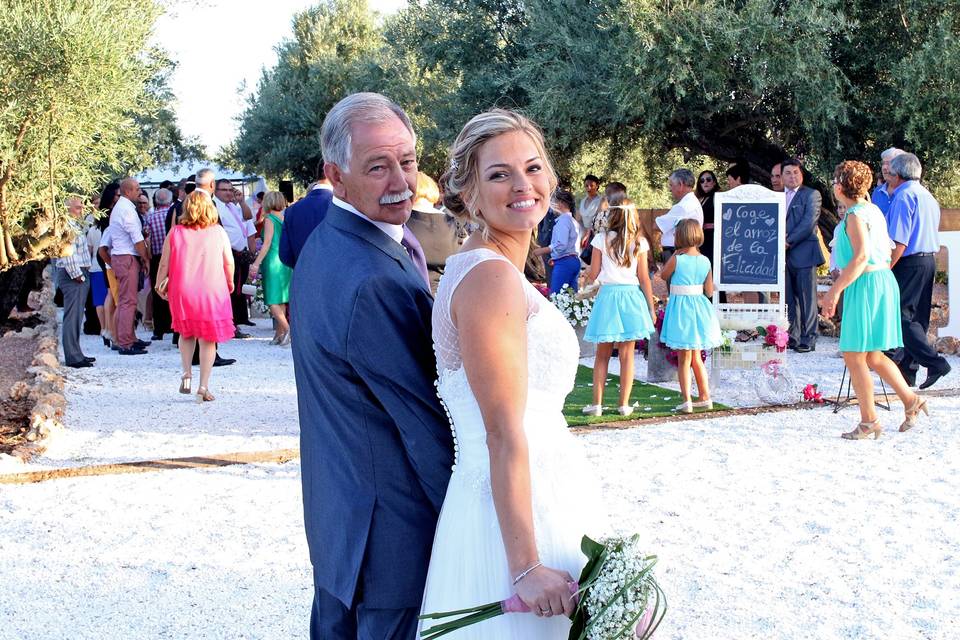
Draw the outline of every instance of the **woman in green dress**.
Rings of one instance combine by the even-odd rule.
[[[822,307],[825,317],[833,316],[840,294],[844,292],[844,313],[839,345],[859,402],[861,421],[854,430],[841,434],[846,439],[878,438],[882,430],[876,412],[871,369],[893,388],[905,406],[905,418],[899,430],[905,432],[915,425],[920,412],[928,413],[927,400],[920,397],[910,389],[897,366],[883,352],[903,345],[900,316],[900,294],[897,282],[890,269],[892,245],[882,212],[869,201],[868,192],[873,183],[873,174],[866,164],[855,161],[845,161],[836,167],[833,183],[834,198],[847,209],[844,219],[836,228],[835,261],[841,272],[826,295]]]
[[[288,345],[290,336],[290,328],[287,316],[287,306],[289,302],[289,293],[292,270],[280,261],[278,253],[284,218],[284,211],[287,206],[285,198],[280,192],[270,191],[264,195],[262,207],[265,213],[262,237],[262,246],[255,260],[250,267],[250,277],[254,279],[262,267],[264,301],[269,307],[274,320],[275,334],[271,344]]]

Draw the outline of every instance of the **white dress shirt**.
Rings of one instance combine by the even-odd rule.
[[[703,215],[702,206],[694,192],[690,192],[682,198],[665,214],[656,218],[655,222],[662,233],[661,242],[661,247],[675,247],[675,226],[681,219],[695,219],[702,227],[703,223]]]
[[[380,221],[372,220],[348,203],[334,196],[332,199],[332,204],[352,213],[369,222],[374,225],[399,244],[402,244],[403,234],[403,229],[402,225],[396,225]]]
[[[111,255],[140,255],[135,246],[135,244],[143,241],[142,223],[133,202],[122,195],[111,211],[109,227],[112,231],[112,248]]]
[[[250,235],[254,235],[256,231],[253,221],[244,220],[242,212],[239,207],[232,207],[217,198],[212,198],[217,209],[221,224],[227,233],[232,249],[238,252],[248,248],[247,240]]]

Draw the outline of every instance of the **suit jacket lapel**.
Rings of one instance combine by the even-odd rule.
[[[341,230],[362,239],[397,261],[401,268],[422,288],[432,295],[425,285],[421,275],[416,269],[405,249],[399,244],[375,226],[354,214],[331,203],[327,215],[327,222]]]

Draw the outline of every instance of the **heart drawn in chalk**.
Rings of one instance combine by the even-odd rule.
[[[725,221],[729,221],[732,219],[733,215],[732,209],[727,209],[729,210],[724,211],[722,215],[723,220]]]
[[[773,218],[767,218],[764,220],[768,227],[769,226],[773,226],[775,222],[775,219]]]

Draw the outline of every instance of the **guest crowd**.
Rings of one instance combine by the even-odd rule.
[[[67,367],[94,367],[95,358],[81,352],[79,337],[86,307],[106,346],[123,356],[147,355],[150,345],[170,335],[182,353],[181,393],[192,393],[192,366],[201,366],[197,401],[210,401],[210,368],[236,362],[217,353],[217,344],[246,338],[253,281],[262,280],[263,303],[273,320],[275,345],[290,345],[289,301],[291,273],[308,236],[323,220],[333,194],[320,164],[316,182],[292,206],[279,191],[260,192],[247,198],[233,183],[206,168],[176,183],[165,181],[149,195],[133,177],[109,184],[91,200],[99,215],[85,215],[86,203],[75,197],[65,203],[77,233],[72,255],[57,260],[57,281],[64,300],[63,347]],[[863,162],[838,165],[830,196],[842,214],[829,256],[835,282],[818,306],[817,271],[828,260],[818,224],[825,194],[809,185],[811,177],[798,158],[786,158],[771,167],[759,167],[741,159],[722,171],[728,189],[749,185],[755,172],[769,170],[771,190],[784,193],[786,204],[786,266],[784,300],[789,326],[788,347],[799,353],[815,352],[820,314],[829,317],[842,307],[841,348],[860,398],[871,393],[867,368],[877,371],[900,394],[908,410],[907,428],[926,407],[913,392],[920,366],[927,370],[921,389],[934,385],[951,367],[928,341],[940,212],[939,204],[922,184],[918,157],[895,148],[884,151],[878,181]],[[586,175],[580,200],[563,184],[553,195],[550,210],[537,229],[531,261],[553,294],[564,288],[600,290],[586,339],[599,343],[594,404],[584,410],[600,416],[607,360],[616,352],[626,373],[631,372],[634,344],[653,333],[658,311],[649,284],[656,273],[667,283],[669,293],[660,339],[678,351],[683,412],[712,405],[701,359],[694,354],[721,344],[713,305],[706,304],[713,291],[715,196],[723,190],[717,172],[677,168],[665,181],[675,205],[654,220],[643,219],[622,182]],[[421,172],[415,199],[420,216],[445,213],[435,207],[442,197],[435,181]],[[428,282],[428,268],[443,261],[426,255],[414,232],[406,228],[403,245]],[[872,403],[861,402],[863,420],[850,438],[878,434]],[[629,385],[619,400],[619,412],[630,415]],[[150,341],[138,338],[137,325],[152,329]],[[758,303],[770,303],[772,294],[760,291]],[[691,370],[699,391],[692,392]]]

